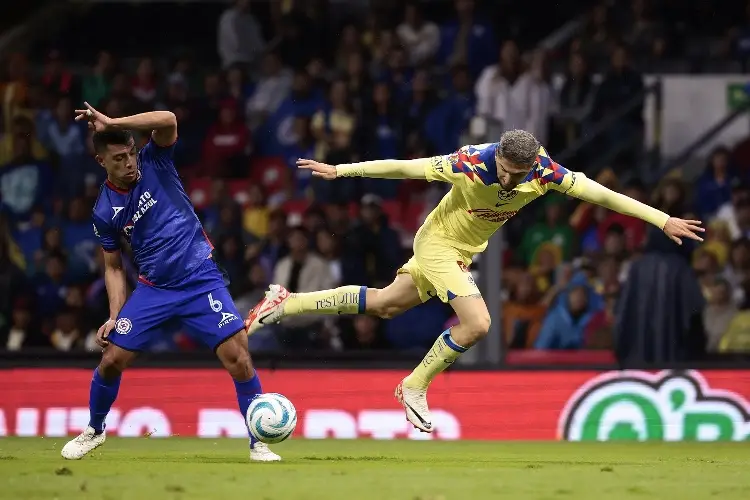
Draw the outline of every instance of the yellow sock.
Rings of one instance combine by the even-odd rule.
[[[351,285],[327,290],[304,293],[292,293],[284,304],[284,315],[313,314],[333,315],[338,314],[365,314],[366,287]]]
[[[405,386],[415,388],[426,389],[434,378],[456,360],[460,355],[469,349],[455,343],[450,335],[450,330],[445,330],[437,339],[432,347],[423,360],[404,381]]]

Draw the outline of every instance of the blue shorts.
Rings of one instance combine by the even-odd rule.
[[[214,350],[223,342],[244,328],[244,322],[233,301],[227,288],[228,280],[212,259],[207,259],[202,265],[177,285],[165,289],[139,282],[134,291],[119,313],[115,327],[106,339],[113,344],[130,351],[142,351],[148,349],[149,345],[160,340],[164,332],[172,333],[181,328]]]

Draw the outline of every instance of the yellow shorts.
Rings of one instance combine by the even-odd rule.
[[[441,301],[446,302],[456,297],[471,296],[480,292],[469,270],[472,259],[474,253],[452,247],[448,240],[434,233],[420,230],[415,237],[414,244],[414,255],[403,267],[398,270],[397,274],[408,273],[412,278],[418,290],[421,299],[424,303],[431,298],[438,297]]]

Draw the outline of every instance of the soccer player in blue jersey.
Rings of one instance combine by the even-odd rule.
[[[105,255],[105,280],[110,306],[110,317],[98,331],[97,340],[103,349],[102,359],[93,374],[90,389],[90,420],[87,429],[63,447],[62,456],[67,459],[80,459],[105,442],[105,419],[117,397],[122,373],[145,348],[161,334],[162,330],[179,324],[212,348],[233,379],[240,409],[244,416],[252,399],[262,392],[259,378],[252,365],[243,321],[227,289],[227,280],[212,258],[213,247],[207,237],[177,174],[172,158],[177,136],[177,122],[174,114],[166,111],[156,111],[115,119],[106,116],[86,103],[86,109],[77,111],[76,120],[87,120],[94,133],[93,140],[97,160],[108,173],[93,210],[93,229],[100,241]],[[130,243],[140,275],[139,281],[130,298],[126,298],[126,281],[120,247],[121,235]],[[280,457],[250,437],[250,459],[257,461],[279,461]],[[150,142],[139,151],[130,130],[150,131]]]

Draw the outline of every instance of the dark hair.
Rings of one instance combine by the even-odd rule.
[[[101,153],[110,145],[127,145],[134,141],[133,135],[130,130],[108,130],[106,131],[94,133],[92,138],[94,149],[96,153]]]
[[[625,234],[625,230],[623,226],[619,224],[613,224],[607,229],[606,234],[626,235]]]
[[[500,139],[498,148],[500,156],[515,164],[531,167],[536,161],[540,145],[539,141],[529,132],[522,130],[511,130],[503,133]]]

